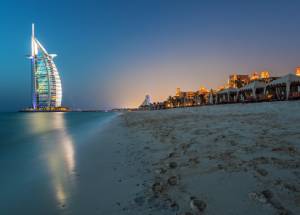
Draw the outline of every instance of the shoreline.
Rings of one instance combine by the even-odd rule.
[[[89,140],[83,144],[77,149],[80,153],[77,158],[78,161],[75,173],[77,175],[76,184],[76,191],[71,197],[70,202],[60,206],[60,211],[64,213],[87,214],[93,214],[97,213],[104,214],[140,214],[141,210],[136,204],[136,201],[143,201],[139,195],[142,191],[148,176],[144,174],[143,166],[137,161],[138,159],[132,149],[137,147],[136,142],[134,143],[125,126],[122,113],[115,113],[113,116],[102,122],[100,127],[94,131]]]
[[[228,215],[234,214],[257,215],[274,214],[300,214],[300,149],[298,144],[300,120],[300,101],[290,102],[220,105],[152,111],[142,111],[108,114],[106,118],[101,119],[100,114],[77,114],[23,115],[28,123],[36,128],[34,136],[27,136],[20,152],[31,156],[16,156],[21,160],[11,163],[10,154],[3,160],[2,165],[18,175],[19,171],[17,167],[22,166],[24,180],[14,178],[13,187],[5,186],[10,184],[9,175],[2,178],[2,186],[8,189],[4,190],[1,212],[17,215],[20,210],[27,212],[61,214],[113,214],[136,215],[142,214],[163,215],[221,214]],[[37,203],[28,202],[26,196],[13,197],[8,201],[8,194],[31,192],[32,199],[38,199]],[[40,122],[46,120],[48,126],[40,130]],[[25,181],[26,177],[32,177],[32,181]],[[18,201],[18,208],[13,207]]]

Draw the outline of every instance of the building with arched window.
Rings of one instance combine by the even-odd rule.
[[[32,73],[32,105],[33,109],[49,109],[61,107],[62,99],[62,91],[61,80],[56,66],[53,59],[57,56],[54,54],[49,54],[35,36],[34,28],[34,24],[32,24],[31,50],[31,54],[29,58],[31,59]]]

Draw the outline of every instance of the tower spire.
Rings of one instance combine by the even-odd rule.
[[[33,22],[32,24],[32,31],[31,44],[32,52],[32,56],[35,56],[37,53],[38,52],[37,47],[35,36],[35,27]]]
[[[34,38],[35,37],[34,32],[34,23],[32,23],[32,38]]]

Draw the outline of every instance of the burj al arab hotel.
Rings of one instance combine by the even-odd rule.
[[[32,103],[33,109],[50,109],[54,108],[61,107],[62,97],[62,91],[61,80],[56,66],[53,59],[57,56],[54,54],[49,54],[35,36],[34,24],[32,24],[31,50],[31,55],[28,57],[31,59],[32,75]]]

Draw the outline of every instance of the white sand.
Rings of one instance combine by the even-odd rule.
[[[123,197],[121,204],[119,214],[197,214],[190,206],[191,196],[205,203],[204,214],[300,214],[300,101],[295,101],[283,102],[224,105],[145,112],[132,112],[119,116],[111,133],[120,143],[120,150],[126,150],[126,158],[122,164],[131,170],[131,176],[137,188],[132,189],[128,184],[124,184],[131,193],[126,201]],[[172,176],[177,176],[177,185],[170,185],[167,180]],[[171,162],[175,162],[172,167],[168,166]]]

